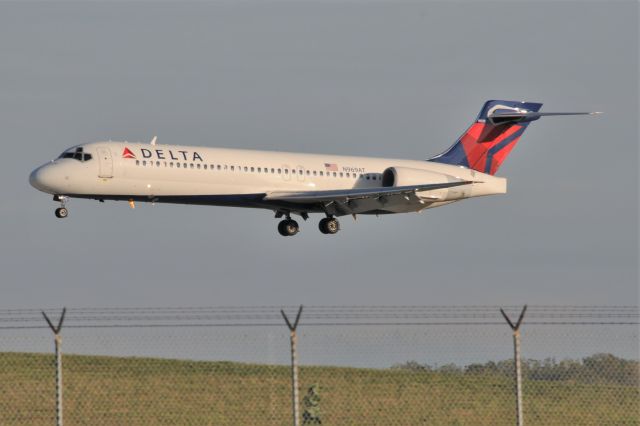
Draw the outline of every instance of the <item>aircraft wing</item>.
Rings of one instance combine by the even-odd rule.
[[[467,185],[474,182],[460,180],[453,182],[392,187],[360,188],[337,190],[291,192],[271,192],[266,194],[264,201],[278,201],[297,204],[310,204],[321,205],[326,209],[338,215],[353,214],[381,210],[395,210],[400,206],[405,206],[406,211],[418,211],[425,207],[425,202],[434,202],[441,198],[435,195],[431,197],[423,193],[419,198],[415,193]]]

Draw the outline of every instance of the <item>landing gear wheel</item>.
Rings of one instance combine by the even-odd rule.
[[[340,226],[338,220],[332,217],[324,218],[319,222],[319,227],[320,231],[324,234],[335,234],[340,230]]]
[[[55,210],[55,216],[58,218],[66,218],[68,215],[68,210],[64,207],[60,207]]]
[[[279,233],[283,236],[293,236],[299,232],[299,226],[297,222],[291,219],[287,219],[281,221],[278,225],[278,229]]]

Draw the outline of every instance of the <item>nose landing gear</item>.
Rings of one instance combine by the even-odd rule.
[[[55,211],[55,216],[58,218],[66,218],[68,215],[68,211],[65,205],[68,198],[68,197],[64,196],[56,195],[53,197],[54,201],[58,201],[61,203],[61,207],[57,208]]]
[[[64,207],[60,207],[55,210],[55,216],[58,218],[66,218],[68,215],[68,210]]]

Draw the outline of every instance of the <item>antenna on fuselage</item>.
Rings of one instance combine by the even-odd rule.
[[[154,136],[150,142],[151,145],[155,146],[157,141],[157,136]]]

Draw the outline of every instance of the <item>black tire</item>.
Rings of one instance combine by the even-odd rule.
[[[329,219],[330,218],[324,218],[320,220],[319,225],[319,230],[324,234],[328,234],[327,226],[326,224]]]
[[[285,226],[286,220],[282,220],[284,221],[280,221],[278,225],[278,232],[283,236],[288,236]]]
[[[68,215],[68,211],[66,208],[62,207],[55,209],[55,216],[58,218],[66,218]]]
[[[320,231],[324,234],[333,234],[337,233],[340,229],[339,223],[337,219],[333,218],[324,218],[319,222],[319,227]]]
[[[278,225],[278,229],[279,233],[283,236],[291,236],[296,235],[299,231],[299,226],[297,222],[290,219],[281,221]]]

